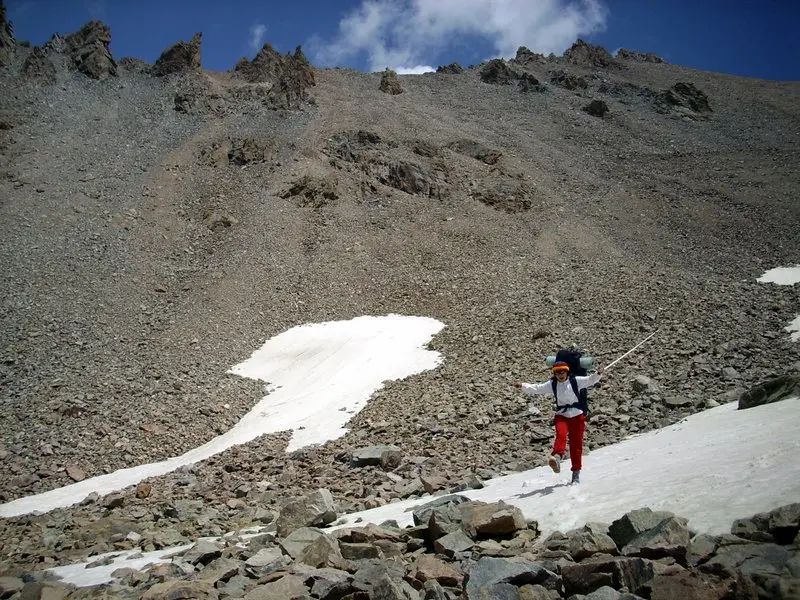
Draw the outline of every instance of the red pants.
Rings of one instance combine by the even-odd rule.
[[[585,415],[582,414],[575,417],[569,418],[557,414],[554,421],[556,433],[555,443],[553,449],[553,454],[557,454],[563,457],[566,448],[567,440],[569,436],[569,445],[571,465],[571,471],[577,471],[581,470],[582,464],[582,450],[585,427]]]

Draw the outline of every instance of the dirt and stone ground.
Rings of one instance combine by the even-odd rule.
[[[566,57],[546,58],[521,49],[516,60],[399,79],[402,90],[380,91],[381,76],[343,69],[313,70],[300,52],[287,58],[269,54],[226,74],[195,69],[199,38],[184,46],[166,77],[135,59],[114,60],[104,52],[105,30],[98,26],[40,49],[16,45],[0,75],[0,276],[0,500],[7,501],[111,471],[180,454],[227,430],[261,398],[263,384],[225,374],[266,340],[297,324],[393,313],[435,317],[447,326],[429,345],[445,357],[442,367],[386,385],[352,421],[344,438],[286,455],[286,435],[266,436],[183,471],[153,480],[145,497],[110,503],[99,499],[74,508],[0,521],[0,562],[24,567],[64,562],[110,548],[109,531],[135,519],[158,533],[162,508],[186,501],[212,516],[191,521],[177,536],[215,534],[254,520],[253,498],[272,511],[288,498],[319,487],[330,489],[341,512],[433,490],[456,489],[499,474],[540,464],[550,445],[549,406],[541,418],[509,419],[527,404],[508,383],[546,378],[543,356],[572,343],[606,362],[656,329],[656,339],[616,369],[591,395],[594,416],[587,430],[587,451],[675,421],[800,364],[800,351],[783,329],[800,311],[798,287],[757,284],[764,270],[799,262],[800,84],[744,79],[635,58],[607,60],[580,48]],[[393,473],[379,467],[351,467],[349,454],[371,444],[395,444],[403,454]],[[78,64],[69,52],[96,47],[95,60]],[[98,541],[84,539],[92,526]]]

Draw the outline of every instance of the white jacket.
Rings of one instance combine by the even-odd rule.
[[[568,406],[579,401],[573,390],[568,378],[563,382],[557,382],[557,402],[556,413],[565,417],[570,418],[577,416],[583,413],[582,409],[575,407],[568,408]],[[522,392],[527,395],[551,395],[553,391],[551,379],[544,382],[535,384],[527,383],[522,383]],[[574,377],[579,390],[587,388],[594,385],[600,381],[601,375],[596,372],[591,375]]]

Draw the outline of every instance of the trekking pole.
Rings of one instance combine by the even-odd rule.
[[[655,331],[635,346],[613,361],[603,369],[605,371],[612,367],[615,364],[633,352],[642,345],[654,336],[658,332]]]

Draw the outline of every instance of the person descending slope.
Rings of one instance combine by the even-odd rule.
[[[604,370],[601,366],[594,374],[586,376],[571,375],[569,365],[561,360],[552,365],[552,379],[536,384],[517,382],[513,383],[527,395],[555,395],[555,441],[548,463],[555,473],[559,473],[568,440],[569,444],[572,477],[571,484],[580,483],[580,473],[582,466],[582,452],[587,408],[585,402],[581,398],[581,391],[598,383]]]

